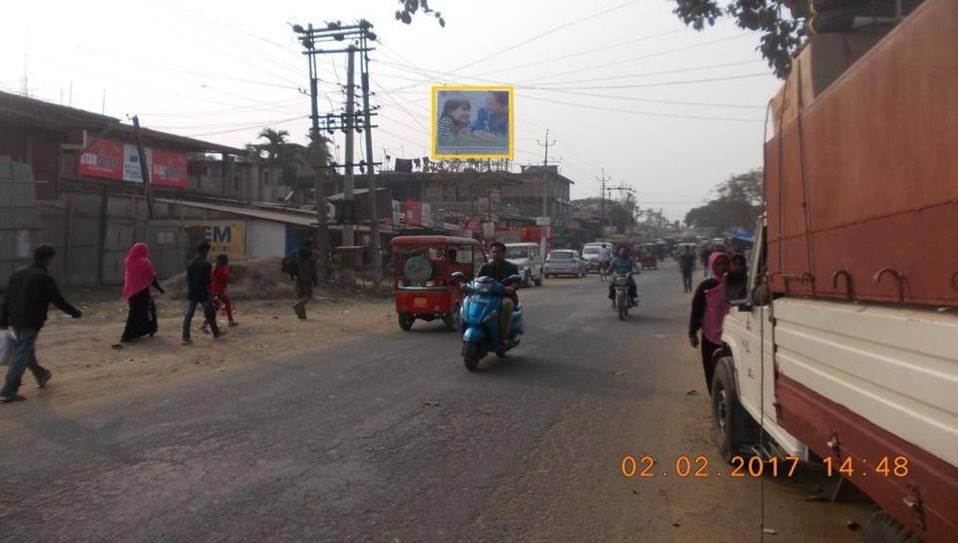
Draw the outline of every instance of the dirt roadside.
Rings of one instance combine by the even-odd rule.
[[[335,297],[321,293],[307,309],[310,320],[300,321],[294,315],[288,299],[236,301],[238,326],[226,328],[225,317],[220,314],[220,324],[227,333],[217,340],[200,332],[201,312],[193,320],[193,345],[181,346],[180,341],[184,302],[159,295],[156,299],[159,318],[159,332],[154,338],[144,337],[117,350],[110,347],[118,341],[125,323],[128,306],[114,288],[68,293],[68,298],[85,312],[83,318],[75,320],[51,308],[50,317],[38,340],[37,354],[40,364],[53,372],[53,378],[44,390],[38,389],[31,373],[25,372],[21,392],[29,401],[1,406],[4,413],[39,402],[52,407],[62,407],[78,402],[146,388],[156,384],[189,378],[203,372],[219,371],[251,361],[304,351],[313,351],[359,336],[398,328],[393,304],[390,298],[365,296]],[[2,366],[0,371],[4,376],[8,367]]]

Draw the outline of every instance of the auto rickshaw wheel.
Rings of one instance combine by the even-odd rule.
[[[399,313],[398,318],[399,325],[403,331],[409,331],[412,327],[415,318],[412,314],[406,313]]]

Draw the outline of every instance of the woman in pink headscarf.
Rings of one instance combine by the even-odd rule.
[[[150,286],[156,288],[159,292],[165,293],[157,280],[157,275],[149,258],[149,251],[146,244],[139,242],[133,245],[126,258],[124,279],[123,296],[128,300],[129,310],[126,326],[121,339],[122,342],[128,342],[145,335],[153,336],[157,331],[156,307],[150,294]]]
[[[698,333],[701,329],[701,351],[703,368],[708,392],[711,394],[712,381],[715,365],[713,354],[722,344],[722,328],[725,315],[729,312],[730,306],[725,297],[724,289],[725,283],[725,275],[729,270],[731,259],[727,252],[714,252],[709,256],[708,267],[712,272],[712,276],[702,281],[694,293],[689,325],[689,335],[690,343],[693,348],[699,347]]]

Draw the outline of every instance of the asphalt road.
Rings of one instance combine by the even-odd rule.
[[[458,338],[435,324],[417,322],[411,332],[392,331],[296,357],[273,359],[156,388],[146,395],[107,397],[59,411],[43,406],[0,413],[0,540],[5,541],[701,541],[760,541],[764,514],[767,541],[856,541],[846,521],[865,522],[869,508],[805,500],[823,482],[812,466],[800,466],[795,477],[732,478],[716,457],[710,437],[709,406],[697,353],[688,347],[685,333],[689,300],[673,265],[640,276],[641,305],[630,321],[620,322],[608,305],[600,279],[548,279],[545,287],[521,291],[528,333],[505,361],[486,358],[479,373],[467,373],[459,357]],[[623,456],[654,457],[653,477],[625,479],[619,469]],[[681,456],[707,456],[710,462],[701,478],[676,476],[675,461]]]

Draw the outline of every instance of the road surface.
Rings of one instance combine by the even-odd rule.
[[[489,356],[478,373],[467,373],[459,357],[458,338],[435,323],[417,322],[411,332],[390,331],[295,357],[270,359],[154,388],[150,392],[107,397],[57,410],[35,401],[0,407],[0,541],[38,541],[760,541],[764,514],[765,541],[856,542],[847,521],[866,522],[870,507],[806,500],[829,489],[811,466],[799,466],[795,477],[732,478],[716,457],[710,437],[709,407],[698,356],[686,343],[688,300],[672,263],[639,276],[641,306],[631,320],[621,323],[609,307],[599,278],[547,280],[545,287],[522,290],[528,334],[504,362]],[[626,454],[654,457],[653,477],[624,478],[619,465]],[[675,462],[684,454],[704,477],[678,477]]]

